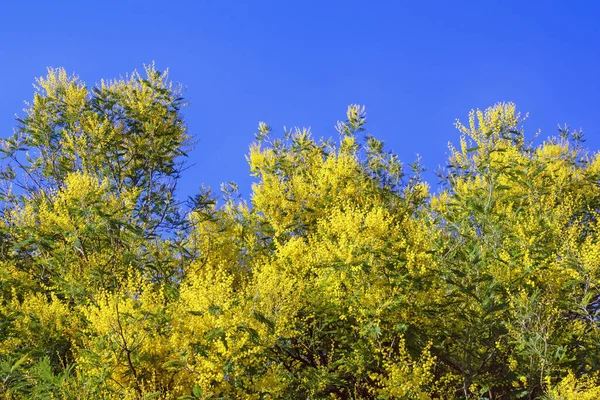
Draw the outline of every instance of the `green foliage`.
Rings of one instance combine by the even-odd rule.
[[[308,129],[296,128],[278,137],[262,122],[247,159],[255,182],[249,202],[239,197],[235,182],[222,186],[222,203],[206,189],[191,199],[187,213],[175,200],[175,189],[189,137],[179,109],[186,103],[164,74],[149,66],[144,77],[134,72],[128,79],[104,82],[90,89],[60,68],[39,79],[34,99],[19,122],[14,136],[1,141],[3,154],[0,235],[0,391],[6,398],[61,399],[211,399],[226,398],[395,399],[588,399],[599,397],[600,244],[598,231],[600,157],[586,153],[581,133],[562,128],[558,136],[538,144],[526,141],[521,118],[511,103],[471,113],[467,124],[456,123],[461,136],[458,147],[451,147],[442,187],[434,194],[420,176],[423,168],[417,161],[406,172],[397,157],[372,135],[365,133],[365,108],[350,105],[346,121],[337,123],[338,140],[316,140]]]

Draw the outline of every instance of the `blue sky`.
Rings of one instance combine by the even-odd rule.
[[[600,3],[561,1],[278,1],[23,1],[0,2],[0,137],[11,135],[16,114],[20,114],[25,100],[32,99],[34,78],[45,74],[46,66],[63,67],[79,76],[90,86],[103,78],[116,78],[155,60],[158,69],[169,68],[172,79],[183,84],[191,104],[185,111],[190,131],[198,142],[188,161],[193,164],[181,181],[181,196],[192,195],[202,183],[217,189],[222,181],[237,181],[244,196],[250,193],[250,179],[245,157],[259,121],[263,120],[280,132],[283,126],[310,126],[316,136],[335,137],[335,122],[344,117],[347,104],[365,104],[368,115],[368,131],[386,142],[386,146],[410,164],[419,152],[424,165],[432,171],[445,162],[448,141],[458,142],[458,134],[453,126],[456,117],[465,120],[471,108],[484,108],[500,101],[512,101],[531,116],[525,126],[531,136],[540,128],[543,138],[554,134],[558,123],[585,131],[589,148],[596,151],[600,144]],[[435,185],[433,173],[426,176]]]

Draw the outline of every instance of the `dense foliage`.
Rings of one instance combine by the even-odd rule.
[[[177,202],[174,193],[190,138],[180,111],[185,101],[164,74],[152,66],[125,79],[104,82],[90,89],[60,68],[38,80],[35,96],[12,136],[2,141],[0,248],[0,392],[6,399],[211,399],[218,398],[279,399],[429,399],[600,399],[600,229],[600,156],[586,153],[579,133],[562,130],[558,136],[537,144],[525,140],[520,117],[511,103],[471,113],[467,124],[458,123],[460,145],[451,148],[440,189],[433,193],[421,178],[422,167],[416,162],[405,175],[401,162],[374,137],[364,133],[365,112],[357,106],[349,106],[346,122],[338,123],[339,140],[316,140],[307,129],[294,129],[277,138],[263,122],[248,156],[251,174],[256,177],[249,203],[238,197],[231,185],[219,199],[204,191],[186,205]]]

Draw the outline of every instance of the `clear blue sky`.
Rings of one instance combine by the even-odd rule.
[[[0,7],[0,136],[11,135],[15,114],[22,111],[24,100],[32,99],[34,78],[45,74],[46,66],[65,67],[91,85],[103,78],[115,78],[154,60],[160,69],[169,68],[173,79],[183,84],[191,105],[185,112],[189,128],[199,142],[188,160],[195,165],[184,173],[181,195],[192,195],[203,182],[217,189],[222,181],[238,181],[243,195],[248,196],[251,183],[245,158],[258,122],[263,120],[280,132],[282,126],[311,126],[315,136],[335,136],[334,123],[343,118],[348,103],[366,104],[370,131],[408,163],[419,153],[430,171],[445,161],[448,140],[456,143],[459,137],[453,126],[456,118],[465,119],[471,108],[484,108],[500,101],[514,101],[522,112],[531,113],[526,128],[531,136],[540,127],[543,138],[555,133],[558,123],[585,130],[591,150],[600,148],[600,3],[593,1],[286,1],[26,1],[1,1]]]

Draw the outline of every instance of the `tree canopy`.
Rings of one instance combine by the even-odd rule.
[[[374,136],[365,132],[366,109],[350,105],[344,122],[338,122],[336,139],[321,139],[301,127],[276,135],[262,122],[246,159],[256,180],[249,200],[236,196],[233,184],[220,197],[204,191],[185,203],[177,200],[176,186],[192,139],[181,112],[186,103],[178,87],[152,65],[123,79],[104,81],[91,88],[61,69],[49,69],[46,77],[38,79],[34,96],[12,137],[2,139],[0,181],[0,391],[7,399],[364,399],[600,399],[600,186],[600,156],[585,149],[582,134],[565,128],[545,141],[527,139],[515,104],[503,103],[471,112],[466,123],[456,123],[458,143],[451,149],[440,187],[432,190],[422,177],[423,167],[417,162],[406,167]]]

